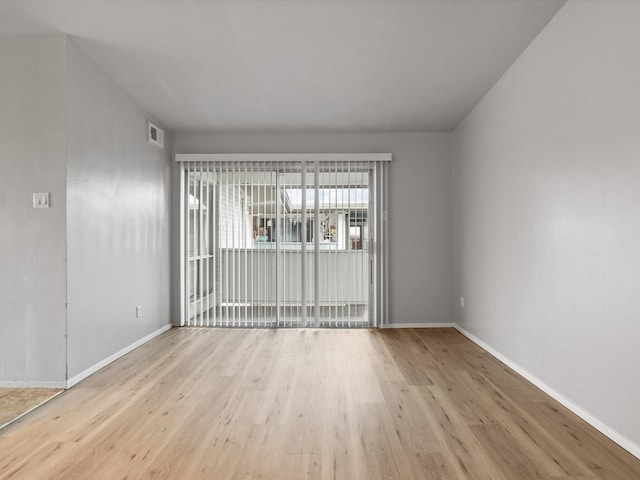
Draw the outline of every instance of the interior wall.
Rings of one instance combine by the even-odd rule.
[[[0,38],[0,385],[64,386],[65,378],[65,172],[65,117],[64,113],[65,41],[63,36]],[[50,192],[51,209],[32,209],[32,194],[36,192]]]
[[[165,131],[165,150],[146,143],[146,112],[70,39],[67,50],[67,121],[68,175],[67,179],[68,331],[68,378],[73,377],[151,333],[170,323],[170,135]],[[136,305],[142,306],[142,318],[136,318]]]
[[[352,153],[391,152],[393,156],[389,177],[389,286],[390,322],[398,324],[415,323],[439,323],[451,321],[451,183],[450,134],[440,133],[331,134],[205,134],[174,134],[174,153]],[[177,225],[179,220],[179,168],[174,164],[173,217]],[[179,231],[173,230],[173,271],[179,272]],[[179,319],[179,278],[174,274],[174,319]]]
[[[592,417],[625,446],[640,454],[640,384],[637,380],[640,356],[640,159],[640,2],[608,1],[569,1],[453,134],[455,268],[454,311],[459,323],[478,338],[524,368]],[[464,308],[459,307],[458,296],[465,296]]]

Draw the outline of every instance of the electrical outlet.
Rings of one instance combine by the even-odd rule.
[[[136,306],[136,318],[138,318],[142,317],[142,306]]]
[[[48,193],[33,193],[33,208],[50,208],[50,194]]]
[[[463,308],[464,308],[465,304],[465,300],[463,296],[460,296],[460,307]]]

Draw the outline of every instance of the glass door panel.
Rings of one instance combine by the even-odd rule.
[[[236,327],[356,327],[371,325],[371,305],[374,300],[373,287],[374,256],[371,247],[374,241],[375,223],[373,164],[365,162],[246,162],[190,163],[185,166],[185,207],[184,212],[186,325]]]
[[[279,229],[280,235],[278,245],[278,286],[279,326],[292,327],[308,326],[314,302],[313,287],[314,270],[312,244],[312,224],[308,219],[313,217],[313,205],[308,204],[306,193],[309,187],[313,188],[313,174],[306,165],[300,162],[287,162],[280,165],[278,173],[278,183],[280,195],[279,212]]]
[[[369,170],[367,165],[357,165],[337,162],[324,165],[319,173],[318,198],[316,205],[320,218],[319,231],[318,268],[319,289],[317,303],[321,325],[332,327],[368,326],[369,280],[368,234],[369,200]]]

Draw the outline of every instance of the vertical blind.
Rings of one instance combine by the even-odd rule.
[[[383,206],[385,169],[380,162],[343,160],[337,158],[329,160],[305,160],[183,161],[181,178],[182,206],[182,306],[183,324],[187,326],[260,327],[362,327],[372,325],[384,314],[382,279],[386,273],[382,247],[385,237]]]

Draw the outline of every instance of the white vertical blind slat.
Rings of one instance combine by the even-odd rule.
[[[186,256],[186,273],[185,277],[186,281],[186,293],[185,297],[186,307],[186,322],[187,326],[190,326],[191,318],[191,304],[192,300],[191,296],[192,282],[192,278],[190,274],[192,266],[191,253],[191,244],[187,236],[185,258]],[[192,194],[191,167],[190,163],[185,164],[186,172],[187,191],[186,206],[186,230],[188,236],[190,231],[191,233],[191,210],[190,210]]]
[[[388,270],[387,256],[383,254],[388,247],[385,214],[378,209],[386,208],[387,165],[366,161],[332,161],[238,162],[184,162],[185,210],[183,226],[185,230],[184,299],[185,325],[190,326],[254,327],[259,326],[312,326],[345,327],[362,326],[370,322],[380,323],[385,320],[388,307],[384,279],[377,285],[372,281],[376,275],[384,276]],[[381,196],[375,198],[376,188]]]
[[[192,273],[193,289],[193,318],[192,322],[194,326],[196,325],[198,300],[197,295],[197,257],[198,253],[197,248],[198,243],[197,222],[197,215],[198,211],[197,207],[198,203],[197,194],[197,166],[194,161],[192,166],[193,174],[193,193],[194,203],[192,223],[192,227],[194,232],[193,239]]]
[[[306,162],[302,162],[301,165],[300,184],[301,204],[301,223],[300,227],[301,243],[300,271],[301,279],[301,326],[307,326],[307,261],[306,263],[307,255],[307,224],[306,210],[307,206],[306,197]]]

